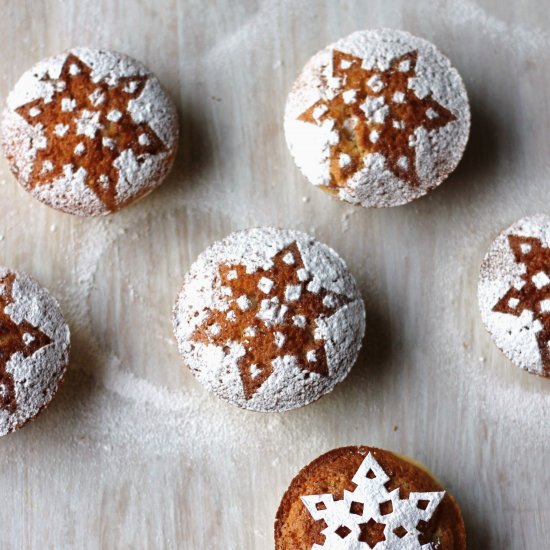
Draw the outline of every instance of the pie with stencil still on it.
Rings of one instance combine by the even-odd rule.
[[[462,79],[448,59],[430,42],[403,31],[383,29],[356,32],[329,46],[312,57],[294,84],[286,103],[284,123],[287,144],[297,165],[309,181],[339,199],[367,207],[386,207],[404,204],[422,196],[438,185],[455,169],[461,158],[468,139],[470,123],[469,103]]]
[[[357,357],[365,330],[364,305],[355,281],[343,261],[334,250],[299,231],[268,228],[255,228],[234,233],[206,249],[189,269],[174,309],[174,329],[180,352],[193,373],[208,389],[227,401],[246,409],[258,411],[284,411],[304,406],[329,392],[346,377]]]
[[[178,125],[175,107],[155,76],[142,64],[127,56],[116,52],[87,48],[76,48],[42,61],[23,74],[8,97],[2,120],[2,146],[12,171],[21,185],[37,199],[54,208],[81,216],[96,216],[115,212],[147,194],[163,182],[174,161],[178,140]]]
[[[282,499],[275,519],[275,550],[466,550],[466,537],[464,521],[457,503],[425,468],[411,460],[388,451],[366,446],[337,448],[322,455],[303,468],[293,480]]]

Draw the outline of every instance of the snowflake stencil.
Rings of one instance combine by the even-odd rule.
[[[491,311],[513,315],[518,317],[525,311],[531,312],[536,323],[536,335],[544,372],[548,377],[550,374],[550,248],[543,246],[539,238],[509,235],[508,242],[516,262],[525,268],[521,276],[521,284],[511,287],[493,307]]]
[[[321,288],[313,277],[305,268],[298,245],[294,242],[277,253],[272,259],[272,267],[249,273],[244,265],[220,265],[218,269],[221,291],[225,297],[224,310],[209,310],[205,319],[195,330],[191,339],[197,342],[225,347],[235,342],[242,346],[242,354],[238,361],[239,374],[242,381],[246,400],[250,399],[271,375],[277,365],[284,367],[290,360],[308,376],[311,372],[324,376],[329,374],[324,340],[316,335],[317,321],[321,318],[331,316],[350,301],[347,297]]]
[[[455,119],[455,115],[437,102],[429,95],[420,98],[410,86],[411,79],[416,78],[417,51],[413,51],[392,60],[387,70],[363,68],[363,59],[334,49],[332,55],[332,75],[329,88],[330,97],[321,99],[300,115],[298,120],[335,130],[339,136],[330,146],[330,187],[341,187],[365,166],[367,155],[379,153],[385,158],[386,166],[394,175],[412,187],[417,187],[420,183],[416,168],[416,131],[421,127],[429,131],[443,127]]]
[[[45,76],[40,79],[52,89],[51,97],[39,98],[17,108],[16,112],[29,124],[41,130],[39,137],[33,138],[33,148],[37,150],[28,184],[32,187],[50,184],[58,177],[76,175],[80,170],[84,171],[86,184],[111,212],[121,207],[116,202],[117,186],[120,175],[117,161],[123,152],[131,151],[140,164],[145,155],[155,155],[166,150],[165,145],[147,123],[134,121],[128,109],[129,101],[139,98],[149,77],[138,75],[121,78],[114,82],[105,80],[94,81],[91,68],[74,54],[69,54],[63,64],[59,77],[53,80]]]
[[[391,480],[370,452],[364,460],[352,479],[356,486],[353,492],[345,490],[341,500],[335,500],[332,494],[323,494],[300,497],[314,521],[324,521],[326,527],[321,533],[326,536],[323,544],[314,544],[311,550],[364,550],[368,549],[385,550],[435,550],[431,543],[421,544],[418,538],[421,533],[418,528],[422,523],[430,520],[446,492],[411,492],[406,500],[399,497],[400,488],[388,492],[385,485]]]
[[[6,311],[13,302],[12,290],[15,279],[15,274],[11,274],[1,280],[0,289],[0,410],[5,410],[10,413],[14,413],[17,408],[15,385],[13,377],[6,369],[8,362],[14,354],[20,353],[26,358],[31,356],[40,349],[52,343],[51,339],[40,330],[26,321],[16,324]]]

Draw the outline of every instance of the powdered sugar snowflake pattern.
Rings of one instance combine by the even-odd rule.
[[[235,233],[203,253],[191,268],[177,302],[174,314],[174,328],[182,354],[197,377],[218,395],[240,406],[254,410],[285,410],[306,404],[321,396],[347,375],[358,352],[364,330],[364,309],[355,282],[336,253],[303,233],[265,228]]]
[[[408,499],[400,499],[400,488],[388,491],[385,486],[390,479],[371,453],[368,453],[352,480],[357,486],[352,492],[345,489],[342,500],[335,500],[333,495],[325,494],[302,496],[301,500],[315,521],[323,521],[327,527],[321,532],[325,537],[324,544],[313,544],[312,550],[328,549],[333,550],[360,550],[364,549],[389,550],[436,550],[431,543],[421,544],[418,538],[421,533],[418,529],[419,524],[430,520],[446,492],[410,492]]]
[[[19,323],[15,323],[8,312],[14,300],[13,295],[13,287],[16,277],[15,273],[11,273],[2,278],[2,291],[0,295],[0,377],[0,409],[13,414],[17,409],[17,399],[13,375],[7,369],[8,362],[14,354],[19,353],[25,358],[32,356],[37,351],[51,343],[51,339],[37,327],[24,320]]]
[[[0,268],[0,435],[4,435],[20,427],[39,413],[49,402],[55,394],[67,367],[70,335],[66,324],[55,300],[50,294],[27,275]]]
[[[483,321],[497,344],[514,363],[527,370],[550,378],[550,218],[544,215],[537,215],[532,217],[522,219],[502,233],[493,244],[482,264],[478,294]]]
[[[87,215],[102,214],[115,211],[149,191],[161,182],[173,159],[177,137],[174,108],[154,76],[137,62],[116,53],[83,48],[73,50],[61,56],[43,62],[22,77],[9,97],[3,123],[3,146],[14,172],[26,188],[38,198],[50,205],[72,213]]]
[[[416,169],[416,149],[413,143],[416,129],[422,127],[430,131],[444,126],[457,118],[428,95],[421,99],[408,86],[409,79],[415,78],[418,52],[414,51],[403,55],[391,61],[388,70],[362,68],[362,59],[334,49],[332,61],[332,78],[338,79],[334,97],[321,99],[298,117],[302,121],[322,126],[326,121],[338,135],[338,139],[330,148],[330,187],[337,188],[342,186],[364,166],[364,159],[367,155],[379,153],[385,157],[389,170],[397,177],[402,179],[412,186],[419,185]],[[353,128],[349,127],[353,120]]]
[[[245,353],[237,360],[246,398],[250,399],[272,373],[276,362],[287,356],[294,357],[298,368],[308,372],[315,372],[324,376],[328,375],[327,361],[324,346],[326,342],[315,333],[316,318],[329,316],[349,302],[349,298],[316,287],[312,276],[305,268],[298,245],[294,242],[277,253],[272,260],[273,265],[268,269],[261,268],[253,273],[247,273],[244,265],[220,265],[219,272],[222,287],[227,294],[228,309],[212,310],[192,336],[195,341],[223,346],[227,342],[241,341]]]
[[[288,145],[298,165],[310,181],[345,200],[365,206],[393,206],[417,198],[439,183],[453,170],[460,159],[468,137],[470,117],[467,96],[459,75],[449,62],[432,44],[404,32],[386,30],[358,32],[330,46],[312,58],[297,81],[288,99],[285,115],[285,128]]]

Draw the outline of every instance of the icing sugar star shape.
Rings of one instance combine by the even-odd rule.
[[[420,532],[418,528],[419,524],[430,520],[446,492],[410,492],[408,499],[400,499],[399,488],[389,492],[384,485],[391,480],[370,452],[364,460],[352,479],[356,486],[354,491],[345,490],[341,500],[335,500],[333,495],[325,494],[302,496],[301,500],[315,521],[324,521],[326,528],[321,532],[325,537],[324,544],[314,544],[311,550],[435,550],[431,543],[421,544],[418,539]]]
[[[535,321],[538,321],[538,329],[536,336],[545,375],[550,377],[550,351],[549,347],[550,339],[550,248],[544,247],[539,238],[509,235],[508,241],[516,262],[526,267],[521,277],[521,284],[511,287],[493,307],[491,311],[513,315],[518,317],[525,311],[531,312]]]
[[[317,319],[328,317],[350,301],[347,297],[321,288],[313,277],[305,268],[299,248],[294,242],[277,253],[272,259],[272,267],[248,273],[244,265],[220,265],[218,270],[221,283],[221,290],[225,297],[225,308],[221,310],[210,310],[205,320],[197,327],[191,338],[197,342],[225,347],[236,341],[242,346],[242,354],[237,363],[246,399],[250,399],[271,375],[277,366],[284,368],[286,361],[291,360],[302,370],[324,376],[329,374],[324,340],[316,335]]]
[[[39,98],[17,108],[16,112],[31,125],[41,129],[41,135],[34,139],[33,145],[37,152],[29,180],[34,186],[51,184],[58,177],[84,171],[87,184],[111,212],[121,207],[116,202],[117,184],[120,176],[117,161],[123,151],[131,151],[139,164],[145,155],[154,155],[165,151],[166,147],[150,126],[145,122],[136,123],[128,110],[128,103],[141,95],[148,80],[146,76],[136,75],[118,79],[116,83],[93,80],[91,68],[74,54],[68,54],[57,79],[42,78],[43,83],[51,89],[51,97]]]
[[[321,126],[327,126],[338,135],[330,144],[330,187],[341,187],[365,166],[368,156],[378,153],[384,157],[387,168],[397,177],[412,187],[417,187],[420,183],[416,168],[416,130],[422,127],[429,131],[446,126],[450,122],[456,119],[455,115],[432,98],[429,94],[421,98],[410,86],[410,81],[415,78],[418,52],[413,51],[392,60],[387,70],[364,68],[362,58],[333,49],[332,58],[332,76],[326,97],[319,100],[299,116],[298,120]]]
[[[5,410],[13,414],[17,409],[15,386],[13,377],[7,370],[7,366],[12,356],[17,353],[21,353],[26,358],[31,356],[40,349],[52,343],[51,339],[39,329],[35,327],[26,321],[16,324],[9,315],[9,306],[13,303],[12,288],[16,275],[10,275],[3,280],[0,296],[0,410]]]

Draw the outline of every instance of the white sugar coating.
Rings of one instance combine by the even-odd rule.
[[[118,171],[115,200],[117,205],[123,206],[136,198],[143,197],[161,184],[172,166],[178,142],[178,124],[175,106],[165,92],[157,78],[141,63],[123,54],[105,50],[86,48],[75,48],[54,57],[41,61],[22,75],[9,95],[2,117],[2,146],[17,179],[34,197],[53,207],[76,215],[93,216],[108,214],[112,211],[98,197],[86,183],[88,174],[84,168],[69,164],[63,165],[63,173],[51,181],[34,186],[32,174],[38,150],[48,145],[43,124],[30,124],[15,110],[36,100],[43,101],[46,106],[53,101],[55,92],[66,90],[66,82],[59,80],[63,66],[69,55],[73,55],[90,68],[92,82],[113,87],[122,79],[134,77],[147,77],[146,83],[140,94],[128,100],[127,111],[134,123],[148,125],[159,138],[164,149],[153,153],[138,154],[130,148],[118,151],[112,166]],[[75,113],[76,133],[89,138],[99,138],[105,147],[115,149],[116,141],[108,137],[100,138],[104,126],[99,119],[99,112],[80,108],[74,99],[62,98],[62,111]],[[96,89],[89,97],[94,107],[102,109],[107,98]],[[69,125],[59,123],[55,126],[54,133],[61,138],[69,135]],[[151,141],[147,135],[136,135],[136,143],[141,147],[149,145]],[[118,121],[123,113],[113,108],[105,118],[110,121]],[[137,92],[137,83],[130,80],[124,90]]]
[[[297,315],[293,317],[293,323],[297,326],[302,328],[305,326],[306,322],[306,320],[304,316],[302,315]]]
[[[259,282],[258,287],[261,291],[267,294],[270,292],[273,287],[274,283],[273,281],[267,278],[263,277]]]
[[[250,308],[250,301],[247,296],[243,295],[236,300],[240,308],[244,311]]]
[[[302,291],[302,286],[300,285],[287,285],[287,286],[285,290],[285,297],[287,301],[293,301],[297,300],[300,296]]]
[[[232,463],[237,456],[251,476],[256,476],[252,469],[258,461],[262,465],[262,471],[273,462],[289,482],[294,470],[314,456],[333,446],[370,438],[370,433],[378,434],[379,418],[386,417],[388,409],[396,412],[395,423],[400,424],[398,432],[387,433],[390,444],[382,431],[380,444],[399,446],[401,441],[413,441],[410,435],[406,435],[399,421],[405,416],[395,404],[391,368],[389,376],[369,377],[373,384],[363,385],[362,365],[357,364],[351,374],[354,380],[348,380],[327,403],[321,402],[291,415],[251,415],[221,403],[185,374],[173,384],[168,363],[161,370],[166,375],[155,377],[161,364],[153,345],[148,353],[143,353],[143,369],[121,347],[105,346],[98,329],[102,317],[94,310],[98,305],[98,281],[104,280],[105,269],[117,269],[115,250],[124,250],[134,228],[139,226],[142,238],[146,236],[158,244],[158,232],[149,233],[149,215],[154,219],[154,227],[165,227],[167,222],[179,224],[188,216],[195,216],[201,224],[212,224],[204,210],[215,219],[220,232],[227,227],[241,228],[245,224],[261,223],[262,218],[285,225],[295,223],[296,210],[286,209],[272,216],[270,200],[251,209],[231,185],[216,195],[200,178],[190,188],[202,193],[180,193],[173,200],[162,192],[152,197],[155,212],[139,208],[114,219],[97,220],[100,224],[80,224],[74,238],[66,243],[74,262],[73,270],[64,275],[65,282],[59,296],[67,316],[78,326],[79,338],[93,355],[93,360],[76,361],[74,376],[67,375],[69,384],[63,387],[52,411],[46,411],[45,425],[35,432],[38,437],[50,439],[34,466],[46,478],[55,448],[61,448],[70,468],[75,468],[76,457],[83,456],[82,465],[94,456],[94,463],[102,464],[100,480],[109,483],[110,473],[147,461],[154,465],[159,459],[181,472],[181,462],[198,465],[213,480],[226,479],[224,461],[218,462],[217,457],[231,455]],[[467,260],[457,264],[456,259],[478,257],[480,240],[488,247],[490,232],[498,233],[491,225],[491,215],[484,215],[483,201],[470,201],[458,193],[468,204],[464,209],[457,204],[446,223],[453,252],[451,260],[437,263],[437,272],[446,283],[440,285],[443,307],[431,307],[429,317],[429,327],[437,332],[428,339],[442,354],[437,363],[443,370],[433,378],[449,376],[447,390],[459,396],[462,383],[466,387],[462,419],[465,423],[472,416],[495,427],[490,429],[489,442],[497,457],[504,457],[495,430],[503,426],[510,426],[510,435],[522,441],[518,451],[525,460],[540,443],[540,435],[547,433],[550,417],[547,391],[534,391],[539,380],[523,376],[527,384],[515,384],[505,377],[495,377],[493,365],[500,358],[483,349],[489,338],[475,339],[478,335],[468,315],[461,315],[458,309],[451,315],[454,306],[444,298],[451,294],[449,284],[454,281],[465,281],[464,292],[472,287]],[[475,5],[476,12],[457,27],[450,14],[462,11],[465,2],[437,3],[435,16],[442,24],[459,32],[470,30],[478,36],[483,36],[491,46],[523,60],[523,52],[535,59],[548,54],[548,41],[541,40],[540,48],[529,47],[526,42],[539,39],[537,28],[522,28],[519,20],[510,19],[496,37],[492,28],[488,28],[479,14],[483,10]],[[215,70],[228,66],[226,53],[235,54],[246,48],[262,49],[279,38],[277,24],[273,26],[275,3],[263,3],[264,11],[237,32],[221,36],[215,48],[216,61]],[[127,264],[123,269],[144,281],[137,289],[137,295],[147,308],[160,304],[156,295],[149,295],[148,285],[153,279],[149,272],[140,273],[140,262]],[[266,540],[271,523],[271,510],[261,512],[264,519],[250,523],[250,532],[243,536],[258,548],[268,547]],[[275,507],[277,498],[286,486],[283,478],[271,484],[279,495],[267,494],[263,490],[247,500],[253,508],[265,497]],[[317,216],[310,202],[304,208],[303,229],[315,226],[324,235],[328,235]],[[161,348],[165,342],[153,335],[158,332],[167,337],[165,324],[160,314],[151,318],[151,341]],[[432,438],[422,433],[414,440],[423,457],[430,456]],[[279,450],[292,446],[298,438],[308,441],[307,448],[300,445],[293,454],[293,466],[286,461]],[[350,266],[357,265],[357,278],[364,259],[351,246],[344,256]],[[464,480],[475,470],[474,463],[465,459],[467,466],[460,470],[462,490],[467,499],[470,490]],[[481,430],[468,439],[471,450],[471,457],[485,454],[473,450],[484,446],[484,439]],[[499,182],[484,186],[482,192],[495,191],[515,177],[505,170]],[[346,419],[346,428],[334,435],[334,430],[328,429],[335,414]],[[456,471],[436,465],[438,458],[433,457],[432,464],[450,481]],[[260,43],[250,36],[259,29],[272,29]],[[429,419],[434,407],[418,407],[419,419]],[[345,250],[336,235],[332,235],[330,245],[343,254]],[[483,530],[492,541],[499,538],[492,521],[493,526]],[[171,270],[178,271],[188,260],[177,258],[172,263]],[[544,189],[545,181],[530,182],[531,196],[538,196],[531,188]],[[516,492],[511,489],[504,492],[509,506],[513,506]],[[242,500],[240,478],[236,478],[237,486],[227,485]],[[402,351],[405,356],[417,349],[416,340]],[[126,236],[118,237],[119,222],[129,231]],[[501,200],[497,206],[502,218],[506,203],[500,194]],[[520,42],[515,31],[519,27],[525,35],[525,41]],[[424,356],[413,363],[421,370],[426,361]],[[477,218],[482,226],[471,235],[474,228],[472,221]],[[444,409],[439,409],[434,418],[446,418]],[[414,454],[410,446],[401,444],[401,450]],[[202,511],[192,503],[197,517],[202,518]],[[472,498],[467,507],[475,506],[479,499]],[[526,529],[527,536],[536,529],[530,524]],[[304,191],[296,195],[301,207]],[[401,369],[396,367],[395,375],[402,380]],[[50,238],[48,222],[45,227],[45,238]],[[452,47],[447,47],[446,52],[454,58]],[[63,227],[56,221],[58,237]],[[353,224],[346,235],[355,234]],[[467,350],[462,345],[463,339],[470,344]],[[516,452],[507,446],[510,455],[516,456]],[[510,223],[523,214],[508,218]],[[479,364],[480,356],[484,356],[485,364]],[[475,509],[470,509],[470,516],[477,513]],[[165,287],[161,277],[159,289]],[[426,4],[422,10],[433,10]],[[85,277],[85,284],[80,283],[80,277]],[[465,194],[472,188],[466,184]],[[23,444],[28,435],[23,432]],[[462,273],[468,269],[468,278]],[[372,296],[375,305],[378,296]],[[384,2],[377,7],[383,10]],[[412,328],[405,322],[406,330]],[[368,427],[374,423],[373,432]],[[497,495],[493,501],[500,503]]]
[[[51,343],[39,349],[26,358],[22,353],[13,353],[6,365],[6,372],[13,376],[17,409],[13,412],[0,408],[0,437],[17,429],[33,418],[51,401],[58,389],[67,368],[70,344],[70,332],[61,312],[58,303],[47,290],[26,274],[0,267],[0,279],[15,275],[12,290],[13,301],[5,308],[5,312],[15,324],[28,323],[50,338]],[[23,338],[25,345],[31,344],[34,338],[30,333],[24,333]]]
[[[116,122],[117,121],[122,117],[122,113],[120,111],[116,110],[113,110],[108,113],[106,118],[110,121]]]
[[[537,334],[543,327],[530,310],[524,309],[519,316],[492,310],[496,304],[504,297],[511,287],[522,288],[525,283],[522,277],[526,271],[524,265],[516,261],[507,236],[533,237],[540,240],[543,247],[550,247],[550,218],[542,213],[519,220],[501,233],[492,244],[481,265],[478,289],[478,298],[482,320],[496,344],[514,364],[532,373],[541,374],[543,370],[543,362],[537,340]],[[535,285],[544,283],[547,275],[536,274],[533,281]],[[520,301],[512,297],[507,304],[514,309]],[[530,251],[525,245],[521,250],[525,253]],[[546,305],[541,301],[540,305],[543,309]]]
[[[532,280],[535,285],[538,289],[544,288],[550,282],[550,278],[543,272],[537,272],[532,278]]]
[[[71,112],[75,110],[76,106],[76,102],[74,99],[64,98],[61,103],[61,108],[63,112]]]
[[[55,132],[59,137],[63,137],[68,132],[69,128],[69,126],[65,124],[57,124],[55,127]]]
[[[348,155],[344,153],[342,153],[339,158],[339,166],[343,168],[350,165],[352,161],[351,157]]]
[[[323,124],[315,125],[297,118],[320,100],[329,100],[338,94],[338,85],[329,77],[332,73],[332,52],[337,50],[363,59],[362,68],[387,70],[393,60],[413,51],[418,51],[415,77],[409,79],[408,86],[420,100],[429,95],[443,107],[450,111],[456,118],[443,126],[429,131],[422,126],[416,128],[411,146],[415,147],[418,184],[413,186],[390,170],[384,156],[378,152],[366,155],[363,160],[364,165],[353,174],[337,192],[340,199],[367,207],[386,207],[404,204],[422,196],[438,185],[455,169],[461,158],[469,136],[470,110],[466,91],[461,77],[445,56],[430,42],[403,31],[388,29],[378,29],[355,32],[320,51],[308,61],[289,94],[285,110],[284,125],[287,144],[296,163],[306,178],[315,186],[326,186],[330,184],[331,146],[340,139],[337,131],[326,118]],[[383,96],[369,96],[369,102],[362,106],[370,122],[379,123],[391,114],[391,108],[382,104]],[[380,83],[374,78],[368,82],[374,94],[381,92]],[[370,133],[371,142],[376,143],[379,137],[376,131]],[[392,99],[397,103],[403,102],[404,96],[400,93]],[[403,122],[393,120],[393,127],[398,129]],[[343,98],[347,103],[351,96]]]
[[[274,337],[276,345],[279,347],[283,346],[284,342],[285,342],[286,338],[284,334],[278,331],[276,333],[275,331]]]
[[[286,264],[290,265],[294,265],[295,261],[295,259],[292,253],[290,252],[288,252],[283,258],[283,260]]]
[[[174,330],[180,351],[186,363],[198,379],[209,389],[225,400],[247,409],[259,411],[282,411],[304,406],[331,391],[336,384],[345,378],[356,359],[363,338],[365,327],[364,305],[355,282],[344,262],[332,249],[299,231],[270,228],[256,228],[234,233],[212,245],[199,256],[188,272],[174,309]],[[305,374],[294,356],[286,355],[273,359],[273,372],[250,398],[246,400],[238,363],[245,352],[241,342],[229,341],[223,346],[198,342],[192,338],[195,331],[209,315],[209,311],[222,310],[227,307],[227,300],[220,288],[219,266],[243,265],[249,274],[261,269],[271,269],[274,255],[294,243],[298,246],[305,267],[320,290],[341,295],[347,302],[329,316],[319,316],[315,321],[315,338],[323,340],[327,360],[328,376],[323,376],[315,372]],[[288,307],[275,296],[264,298],[259,305],[257,317],[267,329],[285,318]],[[299,327],[305,326],[306,320],[302,315],[288,321]],[[239,307],[251,305],[240,297],[237,300]],[[275,337],[277,345],[284,345],[281,335]],[[254,336],[254,331],[246,331],[245,335]]]

